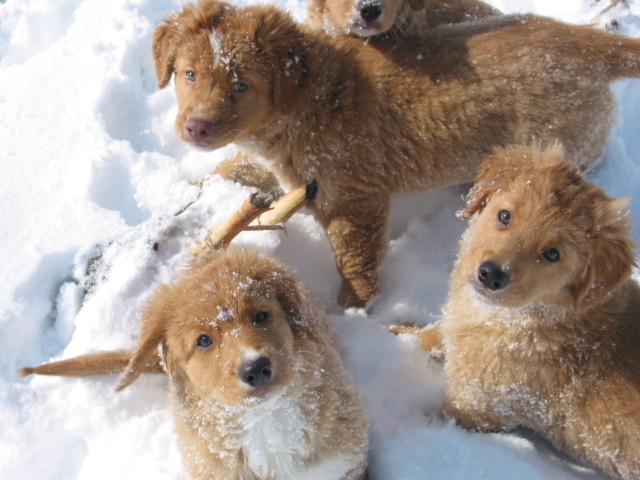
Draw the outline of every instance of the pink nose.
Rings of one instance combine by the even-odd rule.
[[[209,138],[213,133],[215,129],[215,125],[210,121],[198,118],[190,118],[185,125],[185,129],[190,139],[197,141],[205,140]]]

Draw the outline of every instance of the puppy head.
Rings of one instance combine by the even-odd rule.
[[[317,9],[309,14],[321,18],[324,30],[333,35],[351,35],[363,37],[367,37],[386,32],[393,26],[399,11],[408,2],[413,10],[419,10],[424,8],[424,0],[319,0],[310,4],[310,9]]]
[[[175,73],[175,86],[179,111],[176,121],[176,132],[179,138],[203,148],[214,149],[232,142],[242,142],[274,121],[277,115],[288,115],[302,98],[306,55],[301,33],[289,15],[271,7],[255,6],[240,8],[215,0],[202,0],[197,4],[186,5],[181,12],[166,19],[154,32],[153,52],[159,88],[164,88]]]
[[[159,345],[163,348],[167,370],[178,392],[187,392],[228,405],[246,406],[277,395],[297,378],[298,349],[313,335],[305,321],[304,303],[299,294],[299,284],[291,271],[274,260],[254,252],[232,249],[195,261],[172,286],[162,286],[144,313],[141,336],[133,357],[119,379],[118,389],[124,388],[138,377],[140,368]]]
[[[499,150],[481,166],[476,185],[470,191],[467,208],[461,212],[465,218],[478,212],[464,238],[459,264],[463,277],[486,302],[513,308],[535,304],[560,305],[570,309],[589,308],[606,300],[622,281],[629,277],[635,261],[626,199],[612,199],[599,187],[585,180],[575,166],[565,160],[561,148],[557,146],[545,150],[535,147],[515,147]]]

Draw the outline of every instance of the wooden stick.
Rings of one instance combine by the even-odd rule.
[[[259,225],[271,226],[283,223],[288,220],[307,203],[309,186],[305,182],[301,182],[293,188],[276,202],[274,203],[273,207],[259,216],[256,222]],[[313,193],[315,194],[315,189]]]
[[[268,210],[273,200],[273,194],[262,194],[254,193],[242,205],[239,209],[217,226],[209,230],[204,240],[196,245],[191,251],[191,255],[197,255],[205,253],[228,246],[233,239],[247,226],[262,213]]]
[[[241,231],[250,230],[268,230],[285,229],[280,224],[285,222],[289,219],[309,201],[313,199],[317,191],[317,182],[308,183],[302,182],[273,204],[274,194],[253,194],[239,209],[217,226],[210,230],[204,240],[195,246],[191,251],[192,256],[227,247],[230,243]],[[257,225],[248,225],[257,218]]]

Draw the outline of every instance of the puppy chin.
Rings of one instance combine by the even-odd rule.
[[[510,298],[505,290],[502,290],[498,292],[492,291],[483,286],[477,279],[473,278],[468,280],[468,289],[472,298],[484,304],[497,307],[516,308],[522,306],[522,302],[515,302]]]
[[[248,391],[243,400],[244,406],[251,407],[276,400],[281,397],[285,389],[285,388],[279,385],[266,385],[268,386],[253,388],[249,393]]]
[[[387,30],[390,26],[385,25],[385,20],[383,16],[372,22],[366,22],[358,15],[350,21],[350,22],[346,30],[347,35],[353,35],[365,38],[368,37],[379,34]]]

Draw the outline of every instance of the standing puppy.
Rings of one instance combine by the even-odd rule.
[[[513,16],[436,28],[415,40],[415,49],[371,48],[358,39],[334,38],[298,26],[288,15],[270,6],[237,7],[214,0],[203,0],[170,17],[155,30],[153,51],[160,89],[166,86],[174,75],[179,110],[175,129],[180,138],[204,149],[217,149],[231,142],[266,159],[286,186],[317,180],[318,192],[310,207],[327,232],[343,280],[339,300],[344,306],[363,306],[378,290],[378,269],[387,241],[387,219],[392,194],[471,181],[481,160],[497,146],[561,139],[570,158],[586,167],[600,157],[610,129],[615,103],[608,84],[616,78],[640,75],[640,41],[585,27],[571,26],[545,18]]]
[[[320,304],[296,278],[291,270],[273,259],[250,251],[231,250],[213,253],[194,262],[173,285],[160,288],[144,313],[140,341],[133,352],[120,351],[92,354],[23,370],[22,374],[91,375],[121,371],[117,389],[123,389],[145,371],[159,371],[158,346],[162,350],[164,365],[169,376],[175,423],[185,464],[193,479],[222,480],[356,480],[364,477],[368,444],[368,429],[366,415],[354,383],[341,363],[337,336]]]
[[[463,214],[472,217],[468,230],[464,233],[451,281],[451,289],[440,323],[416,333],[425,344],[438,345],[438,335],[444,346],[447,381],[444,409],[466,428],[487,431],[511,430],[522,426],[536,431],[561,449],[614,479],[640,479],[640,285],[630,277],[635,261],[626,199],[611,200],[602,189],[583,179],[575,167],[564,160],[560,147],[543,150],[518,147],[502,150],[484,163]]]

